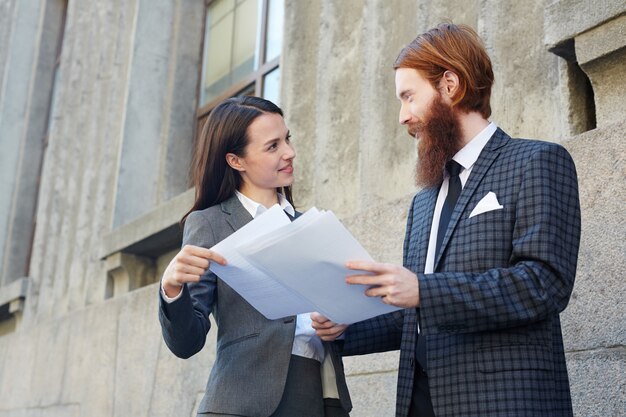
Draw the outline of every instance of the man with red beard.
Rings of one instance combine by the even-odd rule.
[[[521,416],[568,417],[573,415],[559,317],[567,304],[573,287],[580,239],[580,213],[576,171],[570,155],[562,146],[548,142],[514,139],[490,122],[490,96],[493,79],[492,64],[478,35],[466,25],[441,24],[418,37],[401,51],[394,65],[397,96],[401,104],[399,120],[419,142],[416,181],[422,188],[414,197],[407,221],[403,266],[364,261],[349,261],[348,267],[358,272],[346,279],[347,283],[368,285],[367,295],[406,309],[348,326],[333,323],[316,313],[313,317],[318,336],[327,341],[343,335],[343,355],[354,355],[400,349],[396,416],[479,417]]]

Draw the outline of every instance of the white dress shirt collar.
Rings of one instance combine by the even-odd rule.
[[[455,155],[452,159],[462,165],[465,170],[470,170],[478,158],[482,150],[497,129],[497,126],[492,122],[487,126],[459,151]]]
[[[250,214],[254,218],[269,209],[253,200],[236,190],[235,193],[237,197],[244,207]],[[278,203],[283,210],[293,217],[295,217],[295,209],[287,200],[282,194],[278,193]]]

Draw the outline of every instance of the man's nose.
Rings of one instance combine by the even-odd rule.
[[[410,121],[411,117],[410,112],[406,109],[404,105],[402,105],[399,114],[399,123],[402,125],[406,124]]]

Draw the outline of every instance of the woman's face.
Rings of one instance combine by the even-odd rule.
[[[293,160],[295,156],[295,151],[290,143],[289,132],[282,117],[278,114],[270,113],[264,113],[256,118],[248,128],[247,133],[249,141],[245,148],[243,157],[238,157],[239,169],[243,181],[242,192],[246,189],[253,192],[268,190],[275,191],[276,188],[288,186],[293,183]]]

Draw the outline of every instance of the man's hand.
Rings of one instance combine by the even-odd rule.
[[[179,294],[184,283],[191,282],[198,282],[201,275],[205,273],[211,262],[215,262],[221,265],[226,265],[226,260],[220,255],[206,248],[190,245],[185,245],[169,264],[164,273],[162,280],[163,290],[168,297],[173,298]]]
[[[371,287],[365,291],[366,295],[372,297],[380,297],[384,303],[404,308],[413,308],[419,306],[419,284],[416,274],[405,268],[397,265],[387,264],[368,261],[350,261],[346,265],[349,269],[370,272],[374,275],[353,275],[346,278],[347,284],[361,284]]]
[[[316,335],[324,341],[333,341],[343,334],[343,332],[347,329],[348,325],[337,324],[331,321],[327,318],[319,313],[314,312],[310,315],[312,322],[312,326],[316,331]]]

